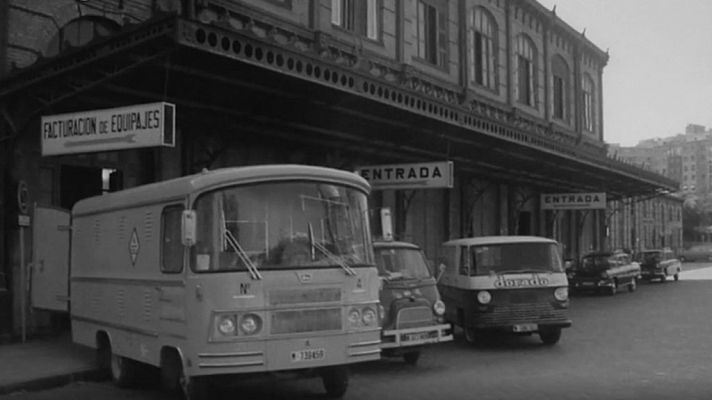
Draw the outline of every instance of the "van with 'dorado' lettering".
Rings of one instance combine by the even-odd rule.
[[[560,339],[562,328],[572,326],[567,314],[569,303],[567,278],[562,263],[559,243],[551,239],[532,236],[487,236],[452,240],[443,244],[438,286],[441,297],[445,304],[447,321],[462,328],[466,342],[476,344],[485,334],[495,332],[522,335],[538,334],[542,342],[549,345],[557,343]]]

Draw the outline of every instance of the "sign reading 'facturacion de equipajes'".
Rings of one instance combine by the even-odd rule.
[[[159,102],[117,108],[83,111],[58,115],[42,116],[41,123],[42,155],[51,155],[106,151],[134,148],[162,146],[174,147],[175,143],[175,106],[169,103]]]

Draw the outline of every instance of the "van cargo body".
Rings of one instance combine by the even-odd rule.
[[[326,168],[292,165],[276,165],[221,169],[82,200],[73,208],[73,231],[71,247],[71,316],[74,341],[99,349],[118,384],[134,373],[137,362],[160,367],[166,386],[180,386],[189,395],[208,387],[209,378],[244,373],[283,371],[314,371],[322,375],[328,394],[341,395],[346,389],[346,365],[380,358],[380,331],[378,317],[378,276],[374,263],[367,217],[368,184],[355,174]]]

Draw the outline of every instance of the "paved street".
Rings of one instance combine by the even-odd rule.
[[[465,344],[459,331],[454,342],[428,349],[416,367],[406,366],[399,360],[387,360],[354,367],[346,399],[453,399],[466,398],[489,399],[673,399],[710,399],[712,395],[712,268],[694,270],[696,265],[689,265],[680,282],[642,283],[634,294],[623,290],[613,297],[584,294],[573,296],[571,314],[575,325],[565,331],[560,343],[552,347],[542,346],[537,337],[509,338],[474,347]],[[49,391],[6,395],[0,399],[170,399],[153,386],[136,389],[117,389],[107,382],[73,384]],[[216,393],[215,399],[231,398],[238,392],[241,399],[271,399],[324,398],[320,380],[307,380],[243,382],[230,389]]]

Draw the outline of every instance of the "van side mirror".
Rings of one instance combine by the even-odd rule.
[[[438,274],[436,278],[436,282],[439,282],[445,272],[446,266],[444,263],[440,263],[438,266]]]
[[[383,239],[387,241],[393,241],[393,231],[391,211],[389,207],[385,207],[380,210],[381,218],[381,226]]]
[[[189,247],[195,245],[196,241],[196,222],[197,218],[195,210],[184,210],[182,214],[181,223],[181,231],[182,245]]]

